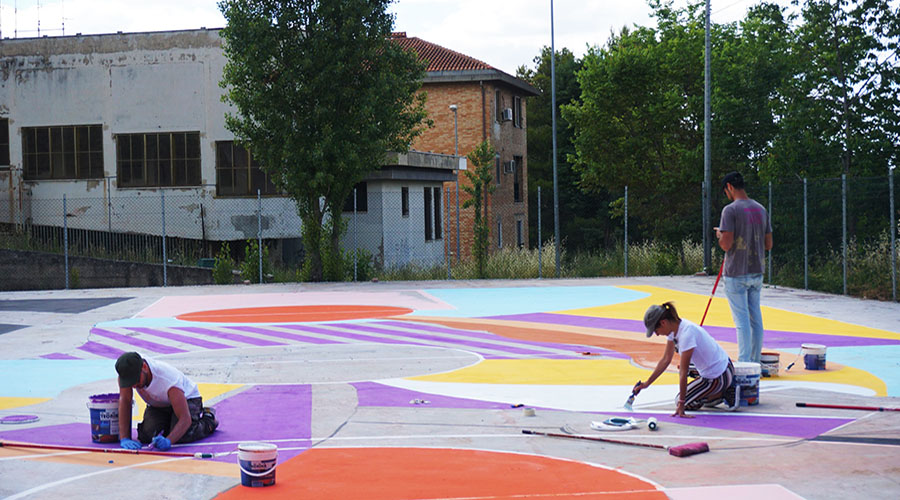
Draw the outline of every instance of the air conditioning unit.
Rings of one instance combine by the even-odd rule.
[[[511,174],[515,172],[516,164],[515,160],[511,160],[507,162],[504,162],[504,173],[507,174]]]
[[[504,108],[502,111],[502,121],[512,121],[513,117],[513,112],[512,108]]]

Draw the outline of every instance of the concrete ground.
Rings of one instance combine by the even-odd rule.
[[[674,369],[637,397],[632,414],[622,407],[634,383],[648,375],[661,355],[665,340],[644,338],[641,319],[648,304],[674,300],[682,317],[700,322],[715,277],[645,277],[616,279],[309,284],[86,290],[0,293],[0,422],[23,415],[39,418],[33,423],[0,423],[0,498],[242,498],[258,496],[286,498],[691,498],[900,498],[900,411],[799,407],[795,403],[900,409],[900,305],[784,288],[765,288],[762,298],[766,334],[764,351],[781,355],[778,376],[760,379],[758,402],[731,413],[715,407],[694,413],[691,419],[672,418],[677,381]],[[113,360],[130,349],[170,362],[198,383],[205,405],[215,407],[221,427],[202,442],[175,445],[169,454],[104,452],[117,446],[92,442],[88,397],[117,391]],[[235,455],[242,442],[278,445],[275,486],[243,487]],[[734,328],[721,282],[703,325],[736,360]],[[660,428],[653,432],[640,422],[631,430],[599,431],[591,426],[612,417],[657,418]],[[596,437],[665,447],[705,441],[710,452],[678,458],[659,448],[598,441]],[[807,370],[800,353],[802,343],[827,346],[826,370]],[[133,420],[140,421],[144,406],[139,400]],[[560,436],[525,435],[523,429]],[[214,458],[193,458],[192,453],[207,453]]]

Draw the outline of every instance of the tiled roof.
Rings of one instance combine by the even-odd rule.
[[[390,39],[405,49],[412,49],[417,53],[420,59],[427,62],[426,72],[450,71],[481,70],[495,70],[497,69],[479,60],[416,37],[407,37],[405,32],[393,32]]]

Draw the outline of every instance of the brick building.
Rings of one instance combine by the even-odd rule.
[[[492,249],[513,245],[526,246],[528,239],[527,178],[527,155],[525,105],[526,97],[538,95],[538,91],[530,85],[481,61],[416,37],[409,37],[403,32],[393,33],[392,39],[403,47],[414,50],[427,65],[423,88],[428,96],[426,108],[435,125],[411,144],[413,150],[454,155],[457,135],[459,155],[466,156],[483,141],[489,139],[497,153],[494,171],[495,192],[489,196],[487,214],[490,229]],[[473,246],[473,229],[474,209],[460,210],[460,251],[463,258],[470,256]],[[456,194],[455,183],[445,183],[445,191],[450,187],[450,224],[446,232],[452,252],[457,251]],[[458,177],[460,184],[470,184],[464,173]],[[469,196],[460,189],[460,206]],[[456,134],[452,106],[456,104]]]

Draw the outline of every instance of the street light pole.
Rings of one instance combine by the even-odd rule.
[[[702,220],[703,224],[704,272],[709,273],[711,265],[710,230],[711,192],[711,123],[710,90],[711,72],[710,63],[711,59],[710,48],[710,0],[706,0],[705,9],[705,70],[704,93],[704,183],[702,197],[703,216]]]
[[[557,147],[556,124],[556,115],[557,111],[556,102],[555,61],[554,28],[553,5],[553,1],[551,0],[550,5],[551,10],[550,14],[551,22],[551,95],[552,129],[552,165],[553,181],[554,215],[555,265],[556,277],[560,278],[560,248],[561,244],[560,240],[559,223],[559,200],[557,176]]]
[[[457,264],[460,260],[460,211],[459,188],[459,162],[458,139],[458,108],[456,104],[451,104],[450,109],[454,115],[454,125],[455,151],[454,155],[457,163],[456,174],[456,182],[455,184],[456,190],[456,255]]]

